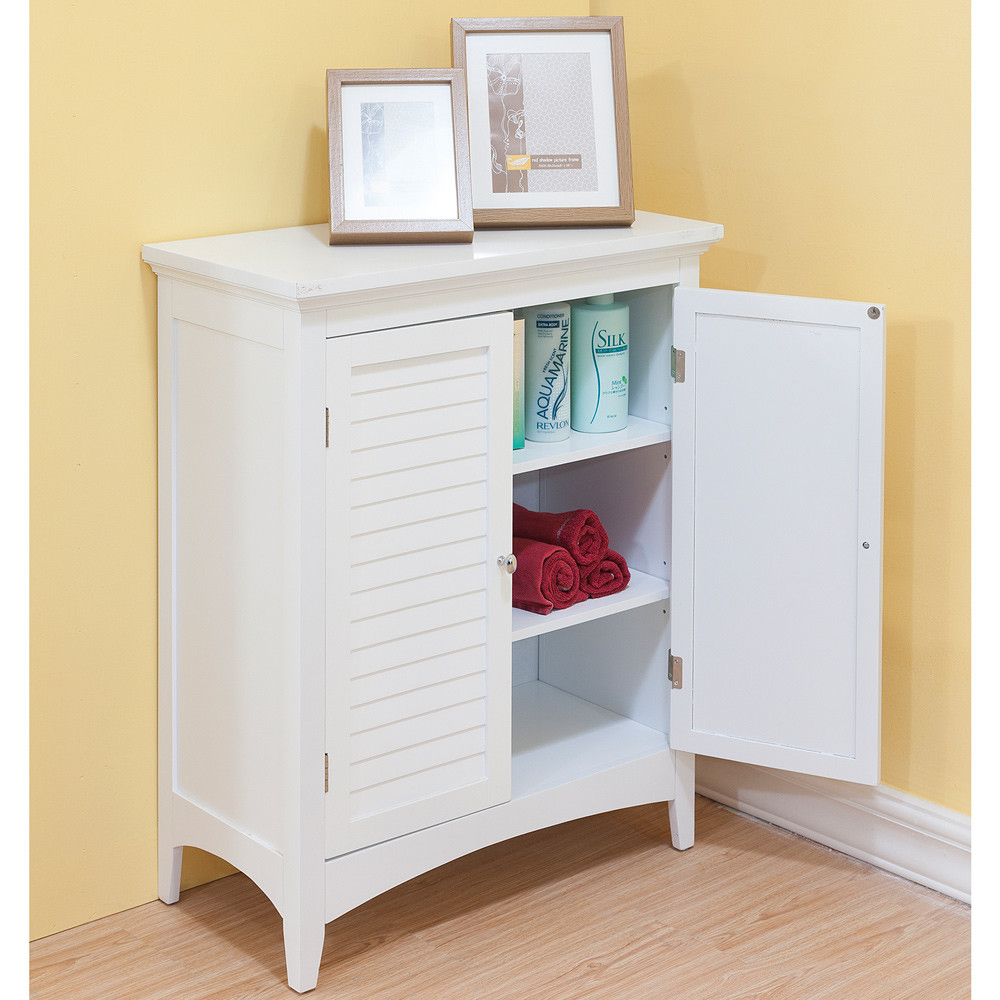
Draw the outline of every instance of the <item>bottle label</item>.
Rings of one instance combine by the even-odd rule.
[[[560,430],[569,426],[568,402],[569,381],[566,358],[569,347],[569,321],[564,314],[553,314],[549,317],[541,313],[535,320],[540,336],[550,336],[556,340],[549,358],[543,366],[542,375],[535,403],[536,415],[535,428],[540,431]]]
[[[628,349],[624,333],[609,333],[605,330],[599,330],[595,324],[593,343],[593,350],[596,355],[604,355],[624,353]]]
[[[597,387],[594,411],[590,418],[589,424],[600,423],[599,412],[604,421],[617,422],[621,416],[619,408],[626,398],[627,390],[627,373],[616,374],[614,370],[619,364],[618,358],[627,365],[627,334],[623,331],[608,332],[599,319],[594,326],[591,337],[591,355],[597,382]],[[607,370],[609,361],[612,365],[612,371]]]

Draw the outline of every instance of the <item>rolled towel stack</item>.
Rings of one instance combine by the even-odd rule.
[[[625,559],[609,547],[609,535],[593,510],[581,509],[558,513],[536,512],[517,504],[513,504],[513,549],[519,563],[513,579],[513,605],[542,615],[592,597],[602,597],[617,593],[629,585],[630,575]],[[567,565],[567,559],[576,571],[575,581]]]
[[[627,587],[630,579],[630,573],[625,559],[618,553],[609,548],[604,557],[591,567],[581,571],[581,589],[590,597],[602,597],[617,593]]]
[[[607,551],[609,543],[608,535],[596,514],[590,509],[581,509],[560,513],[535,512],[515,503],[513,507],[513,536],[543,541],[566,549],[579,566],[591,566],[603,557]]]
[[[513,579],[513,606],[521,609],[539,614],[548,614],[555,609],[563,609],[588,598],[588,594],[580,590],[580,572],[576,563],[565,549],[543,541],[514,537],[512,548],[517,561],[517,567]]]

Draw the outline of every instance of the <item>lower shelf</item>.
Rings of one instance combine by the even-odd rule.
[[[629,583],[625,590],[611,596],[589,599],[566,609],[554,611],[547,615],[541,615],[516,608],[512,609],[512,640],[516,641],[569,627],[582,622],[594,620],[669,598],[669,582],[637,571],[631,571]]]
[[[512,736],[511,797],[515,799],[567,784],[618,765],[668,749],[668,741],[665,735],[540,681],[531,681],[514,687],[512,697]]]

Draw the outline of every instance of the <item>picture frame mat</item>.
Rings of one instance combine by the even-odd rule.
[[[465,64],[468,91],[473,198],[477,211],[515,207],[520,209],[609,207],[618,205],[620,200],[615,98],[612,82],[612,44],[609,32],[599,29],[591,31],[512,31],[468,32],[465,37]],[[526,191],[513,196],[507,193],[495,193],[492,188],[491,162],[488,155],[490,144],[487,74],[487,56],[494,54],[541,54],[586,53],[590,59],[598,181],[597,190],[590,192]],[[552,153],[566,152],[561,150],[545,150]]]
[[[455,137],[452,122],[452,86],[448,83],[344,83],[341,88],[341,122],[343,153],[344,221],[357,221],[437,219],[443,220],[458,219],[459,211],[454,149]],[[394,107],[398,118],[407,118],[406,104],[423,109],[430,105],[433,124],[430,134],[422,136],[427,145],[413,145],[413,139],[420,143],[420,137],[409,135],[410,145],[394,149],[390,134],[382,137],[388,141],[387,158],[411,157],[414,172],[426,166],[437,181],[434,185],[422,184],[417,172],[408,191],[410,195],[418,195],[417,201],[408,199],[402,190],[395,199],[390,189],[383,204],[366,203],[366,165],[364,151],[363,107],[372,104]],[[409,169],[401,163],[386,165],[397,175]],[[391,123],[386,121],[384,131],[391,131]]]

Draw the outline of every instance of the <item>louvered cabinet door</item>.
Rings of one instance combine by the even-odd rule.
[[[497,560],[509,554],[511,541],[512,319],[499,314],[328,340],[327,391],[330,425],[327,458],[327,856],[331,857],[507,801],[510,794],[510,578]]]

